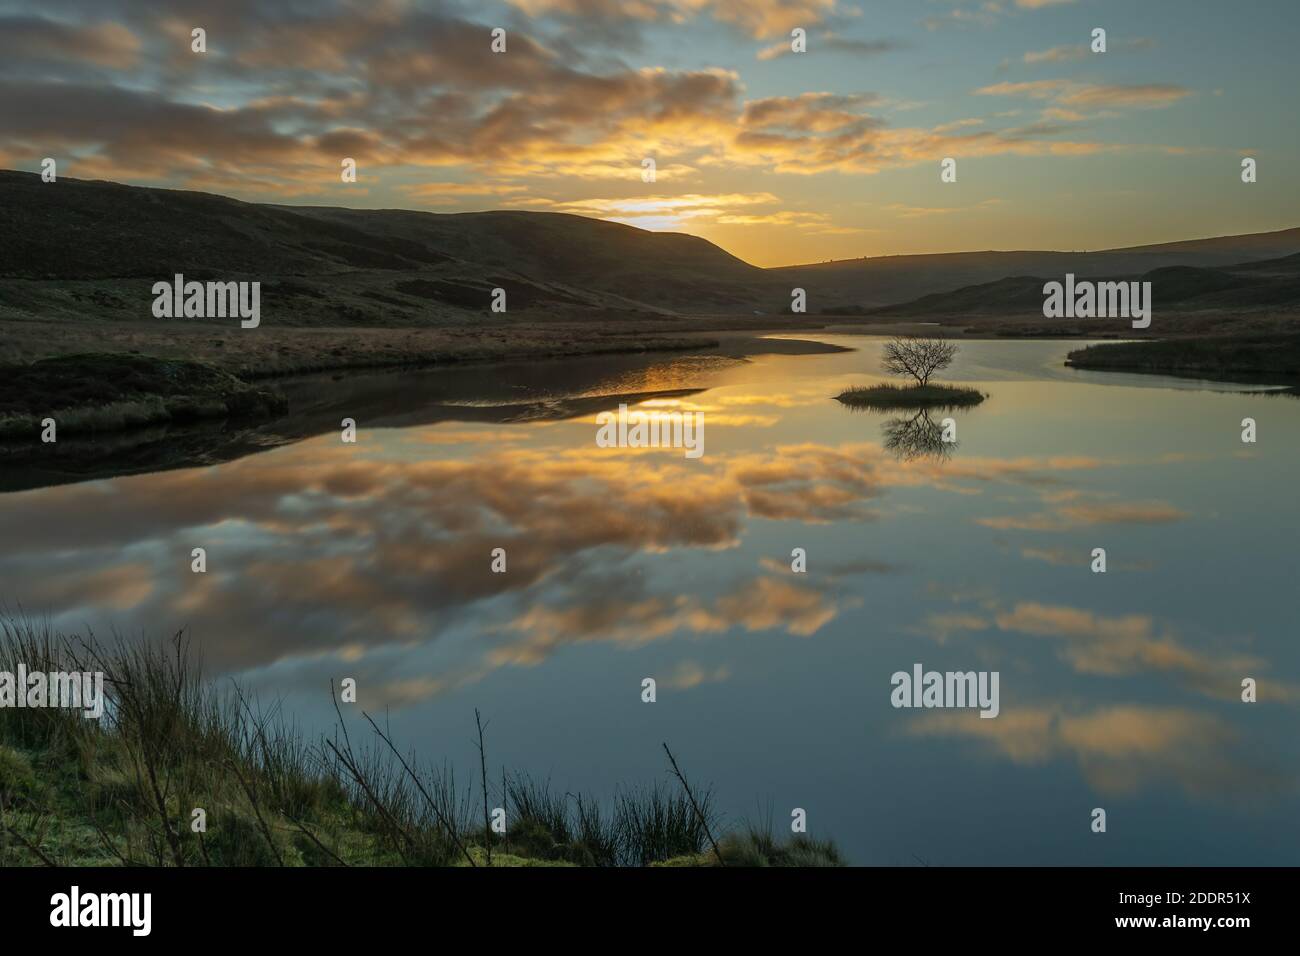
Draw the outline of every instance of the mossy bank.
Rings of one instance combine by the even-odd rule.
[[[1151,341],[1106,343],[1072,351],[1068,354],[1066,365],[1082,369],[1165,374],[1223,380],[1268,381],[1283,385],[1300,383],[1300,332],[1190,338],[1174,338]]]
[[[90,636],[65,637],[23,622],[0,620],[0,672],[103,673],[103,718],[85,720],[80,709],[0,706],[0,865],[112,866],[806,866],[843,865],[834,844],[800,835],[778,842],[765,827],[722,825],[709,787],[662,775],[650,786],[623,786],[604,802],[491,766],[488,750],[469,781],[458,782],[451,767],[417,765],[380,727],[352,705],[339,706],[338,722],[329,734],[314,740],[244,695],[235,684],[205,681],[184,638],[166,642],[100,643]],[[494,830],[487,806],[504,808],[505,833]]]
[[[52,419],[58,433],[85,434],[163,423],[225,418],[249,419],[271,417],[287,411],[287,401],[275,389],[253,386],[226,372],[201,362],[130,354],[85,353],[38,360],[30,363],[0,366],[0,439],[36,439],[45,429],[45,419]]]

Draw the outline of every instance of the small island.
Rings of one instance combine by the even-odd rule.
[[[959,348],[953,343],[938,339],[899,337],[884,345],[882,367],[891,374],[911,376],[913,384],[901,386],[885,383],[869,386],[852,387],[835,396],[836,400],[852,408],[888,410],[896,409],[963,408],[973,407],[983,402],[987,395],[972,387],[931,384],[933,375],[952,364]]]

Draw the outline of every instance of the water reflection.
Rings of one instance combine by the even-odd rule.
[[[237,675],[311,720],[320,689],[342,673],[357,678],[368,709],[391,707],[395,733],[454,761],[463,733],[441,733],[479,705],[501,728],[501,759],[596,792],[643,774],[660,739],[679,741],[741,815],[756,796],[816,808],[816,820],[861,863],[923,857],[933,862],[1254,862],[1295,858],[1297,743],[1290,731],[1300,699],[1290,604],[1295,506],[1288,488],[1300,458],[1298,406],[1265,397],[1083,384],[1037,377],[1057,343],[1019,343],[1018,361],[987,385],[991,400],[961,415],[962,453],[954,457],[932,415],[847,415],[830,401],[847,379],[876,380],[873,343],[858,352],[580,375],[582,389],[618,386],[606,394],[569,396],[556,383],[451,400],[443,384],[411,384],[455,415],[407,424],[395,408],[349,446],[329,432],[222,463],[0,494],[0,596],[65,628],[163,635],[188,626],[210,670]],[[1004,707],[994,721],[952,712],[898,712],[888,706],[889,674],[918,660],[936,668],[1001,670]],[[670,450],[598,449],[596,413],[617,406],[621,389],[668,408],[705,411],[709,451],[697,461]],[[1059,823],[1099,797],[1159,843],[1095,844]],[[1270,440],[1242,459],[1235,425],[1246,413],[1267,421]],[[1008,343],[967,344],[972,367],[989,367]],[[659,677],[660,704],[643,708],[634,690],[645,675]],[[1087,555],[1098,545],[1109,549],[1110,572],[1090,574]],[[1240,703],[1242,677],[1260,680],[1260,704]],[[348,401],[327,394],[314,400],[330,421]],[[542,405],[557,414],[503,417],[499,409]],[[189,571],[193,547],[208,549],[208,573]],[[492,573],[490,553],[500,546],[508,553],[507,573]],[[793,549],[807,552],[807,572],[792,571]],[[1181,835],[1194,825],[1206,828],[1185,851]]]
[[[910,461],[920,458],[934,458],[945,460],[955,454],[957,442],[944,440],[944,425],[932,419],[928,409],[920,409],[909,417],[891,418],[881,426],[885,437],[884,447],[901,460]]]

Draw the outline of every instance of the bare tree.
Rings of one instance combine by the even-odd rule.
[[[950,366],[958,351],[958,345],[944,340],[929,338],[911,338],[895,337],[883,347],[883,369],[891,375],[911,375],[920,386],[926,386],[933,374]]]

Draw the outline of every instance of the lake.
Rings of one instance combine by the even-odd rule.
[[[770,818],[779,829],[802,807],[811,835],[832,837],[855,864],[1292,864],[1300,863],[1300,650],[1296,622],[1300,401],[1256,388],[1063,368],[1074,341],[966,341],[944,380],[977,386],[990,396],[979,408],[951,413],[957,443],[930,447],[910,414],[852,411],[832,399],[847,386],[881,381],[878,337],[812,334],[849,352],[727,356],[663,354],[286,382],[297,420],[240,432],[211,464],[0,493],[0,601],[64,629],[160,637],[186,628],[211,675],[233,676],[314,733],[333,724],[330,681],[355,677],[360,707],[388,722],[398,746],[456,767],[463,784],[477,773],[474,708],[487,720],[489,775],[524,770],[561,790],[609,798],[618,788],[668,780],[664,741],[694,785],[711,785],[728,821]],[[597,415],[618,407],[704,413],[704,452],[596,447]],[[999,673],[999,715],[983,720],[974,709],[893,707],[891,675],[923,669]],[[340,418],[357,420],[357,443],[340,441]],[[191,572],[193,548],[206,549],[207,573]],[[1242,679],[1257,680],[1258,702],[1242,702]],[[1106,809],[1107,832],[1091,832],[1093,808]],[[1245,417],[1257,421],[1258,441],[1242,443]],[[1106,573],[1092,572],[1094,548],[1105,548]],[[506,572],[492,572],[494,548],[506,550]],[[642,702],[643,679],[656,680],[656,701]],[[791,571],[793,549],[806,553],[806,572]]]

